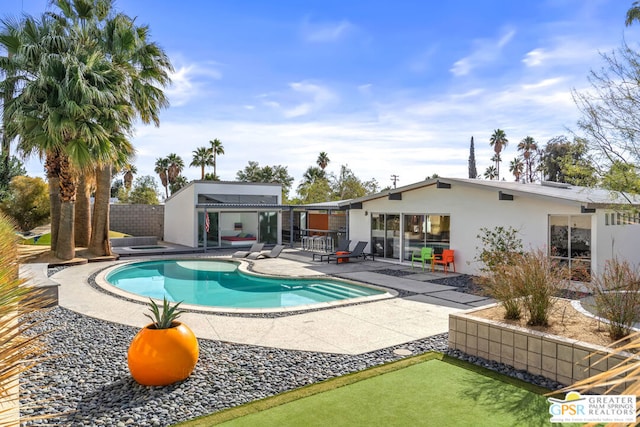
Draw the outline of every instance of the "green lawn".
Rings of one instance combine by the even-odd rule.
[[[35,243],[33,238],[25,239],[20,242],[21,244],[28,245],[49,246],[51,243],[51,237],[50,233],[46,233],[39,237]],[[112,238],[129,237],[129,235],[119,232],[109,231],[109,237]]]
[[[178,425],[182,427],[196,427],[216,425],[231,426],[472,426],[550,426],[547,399],[542,393],[549,391],[434,352],[320,383],[187,422]]]

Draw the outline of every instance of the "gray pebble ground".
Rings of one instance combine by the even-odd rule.
[[[81,315],[57,306],[41,316],[42,323],[34,329],[53,331],[45,335],[53,358],[41,364],[21,377],[21,399],[23,416],[43,414],[65,414],[49,419],[27,422],[26,425],[101,426],[165,426],[334,377],[400,359],[393,351],[400,348],[409,350],[415,355],[430,351],[447,352],[447,333],[360,355],[345,355],[277,349],[199,339],[200,357],[194,373],[184,382],[165,387],[145,387],[137,384],[129,375],[126,359],[128,345],[137,332],[136,328],[107,322]],[[511,367],[456,352],[449,352],[452,355],[515,377],[553,389],[561,385],[544,378],[515,370]]]

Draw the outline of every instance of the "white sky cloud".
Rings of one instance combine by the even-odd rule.
[[[356,27],[347,20],[343,20],[336,22],[326,22],[318,23],[312,22],[308,19],[304,19],[301,26],[301,30],[303,39],[310,42],[317,42],[321,43],[328,42],[335,42],[344,38]]]
[[[513,29],[505,29],[498,39],[477,39],[473,41],[473,49],[472,53],[462,58],[455,62],[450,70],[455,76],[464,76],[470,73],[474,68],[488,64],[492,62],[499,56],[501,49],[505,47],[512,39],[517,32]]]

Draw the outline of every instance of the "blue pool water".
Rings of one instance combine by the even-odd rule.
[[[351,284],[337,280],[320,278],[314,279],[288,279],[248,275],[239,271],[237,263],[218,260],[157,260],[128,264],[114,270],[106,276],[106,280],[111,284],[121,289],[138,295],[160,299],[164,297],[174,302],[182,301],[186,304],[233,308],[280,308],[319,303],[382,294],[380,290]]]

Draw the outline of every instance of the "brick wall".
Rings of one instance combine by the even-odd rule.
[[[164,205],[140,205],[118,204],[111,204],[110,209],[110,230],[125,233],[134,236],[156,236],[159,240],[163,240],[164,234]]]

